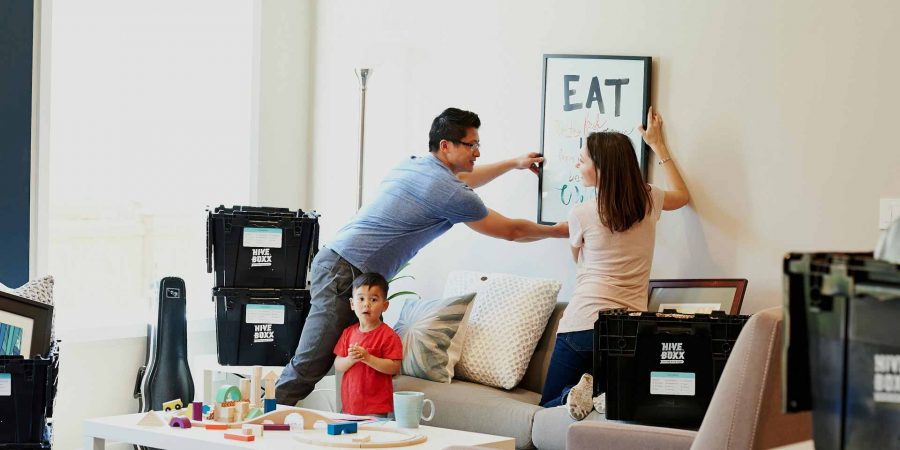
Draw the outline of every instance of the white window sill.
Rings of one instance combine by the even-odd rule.
[[[130,322],[113,325],[109,325],[90,327],[61,328],[57,330],[57,338],[64,343],[77,343],[109,340],[114,339],[147,338],[148,324],[144,322]],[[215,318],[211,316],[189,318],[187,322],[188,333],[215,332]]]

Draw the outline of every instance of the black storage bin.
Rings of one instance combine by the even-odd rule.
[[[294,354],[309,310],[310,294],[306,289],[263,289],[213,288],[213,298],[216,304],[216,335],[218,362],[223,365],[249,366],[253,365],[274,366],[285,366]]]
[[[600,394],[605,384],[606,400],[606,417],[610,419],[682,426],[698,426],[702,420],[735,341],[749,316],[732,316],[721,314],[677,314],[646,312],[622,312],[601,313],[595,325],[594,365],[595,395]]]
[[[57,361],[56,356],[49,359],[36,358],[27,360],[19,356],[0,356],[0,377],[7,378],[0,380],[0,441],[0,449],[7,448],[11,449],[50,448],[46,433],[47,417],[52,414],[52,404],[55,388]]]
[[[793,253],[786,256],[784,264],[785,300],[790,316],[786,352],[788,363],[787,381],[787,410],[813,409],[813,433],[816,449],[900,448],[900,332],[897,327],[900,322],[900,266],[873,259],[871,253]],[[805,330],[807,336],[797,336]]]
[[[289,288],[302,289],[307,288],[307,273],[310,263],[318,248],[318,216],[315,212],[291,211],[286,208],[235,206],[231,208],[220,206],[208,212],[207,229],[207,272],[215,271],[215,287],[268,288]]]

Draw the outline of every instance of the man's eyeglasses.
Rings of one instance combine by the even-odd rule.
[[[470,149],[474,151],[480,149],[480,142],[470,143],[465,142],[461,141],[452,141],[460,145],[463,145],[470,148]]]

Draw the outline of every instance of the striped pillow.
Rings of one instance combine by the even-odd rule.
[[[466,319],[475,298],[475,292],[462,295],[434,300],[409,300],[405,302],[395,329],[403,344],[404,354],[401,366],[401,374],[438,382],[449,383],[454,375],[454,367],[459,359],[463,340],[465,339]]]

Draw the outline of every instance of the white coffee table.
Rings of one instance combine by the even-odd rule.
[[[107,441],[120,442],[172,450],[197,450],[246,449],[250,448],[272,450],[311,448],[336,450],[332,447],[303,444],[294,440],[289,431],[266,431],[261,439],[253,442],[243,442],[224,439],[225,430],[208,430],[198,427],[187,429],[172,428],[168,426],[154,427],[140,426],[136,424],[144,414],[131,414],[84,420],[83,425],[84,445],[83,450],[103,450]],[[516,441],[512,438],[426,426],[422,426],[417,430],[426,435],[429,439],[421,444],[399,448],[412,450],[433,449],[442,449],[451,445],[464,445],[481,446],[505,450],[514,450]],[[376,425],[388,429],[396,429],[396,422],[388,422]]]

